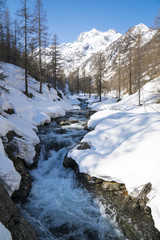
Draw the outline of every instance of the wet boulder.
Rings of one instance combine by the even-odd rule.
[[[76,173],[80,172],[79,171],[79,167],[77,163],[70,157],[67,156],[67,153],[66,155],[63,162],[63,166],[66,168],[70,168]]]
[[[80,144],[79,142],[77,149],[80,150],[85,150],[90,149],[90,145],[86,142],[81,142]]]

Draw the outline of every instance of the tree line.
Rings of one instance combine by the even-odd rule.
[[[66,77],[64,73],[57,35],[53,35],[52,40],[49,40],[49,36],[47,26],[47,17],[43,7],[42,0],[35,0],[34,12],[29,7],[28,0],[22,0],[20,9],[17,10],[16,17],[13,21],[11,18],[9,11],[6,6],[7,0],[0,0],[0,61],[14,64],[25,69],[25,80],[24,93],[29,96],[28,87],[28,73],[40,82],[39,88],[39,92],[43,93],[42,84],[44,82],[48,82],[49,86],[52,86],[56,89],[60,88],[64,91],[66,83],[68,83],[71,94],[83,92],[84,94],[89,94],[90,97],[93,92],[99,97],[100,102],[102,99],[102,94],[112,90],[117,92],[118,101],[121,99],[122,91],[132,94],[138,90],[139,100],[139,105],[141,105],[141,86],[149,80],[160,75],[160,40],[160,11],[155,20],[155,27],[157,31],[152,40],[142,46],[142,34],[140,30],[134,37],[131,33],[132,28],[128,30],[125,38],[121,38],[106,49],[106,51],[100,52],[94,55],[80,67]],[[86,66],[89,66],[90,71],[86,71]],[[145,79],[143,75],[149,76],[149,79]],[[111,60],[111,64],[109,64],[109,60]]]
[[[54,33],[52,40],[49,39],[49,35],[47,25],[47,16],[43,7],[42,0],[35,0],[35,6],[33,12],[29,7],[28,0],[22,0],[20,9],[17,10],[15,20],[12,20],[8,9],[6,6],[7,4],[7,0],[0,0],[0,60],[5,62],[14,64],[25,69],[25,83],[24,92],[27,96],[29,94],[28,89],[28,73],[35,78],[40,82],[39,91],[41,94],[43,90],[42,87],[42,82],[48,82],[51,87],[63,89],[65,84],[64,81],[64,74],[61,65],[61,58],[59,49],[58,36]],[[51,47],[49,51],[44,50],[49,46],[50,43]]]

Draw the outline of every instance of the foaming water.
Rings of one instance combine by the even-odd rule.
[[[71,146],[75,145],[86,132],[81,128],[79,123],[71,125],[68,127],[61,127],[54,122],[47,127],[43,127],[40,129],[41,147],[41,153],[37,169],[30,172],[34,180],[28,201],[23,208],[22,212],[36,231],[40,240],[49,240],[53,239],[66,240],[101,240],[124,239],[120,234],[113,226],[106,214],[103,205],[98,200],[94,200],[91,195],[84,189],[78,186],[74,173],[71,170],[63,168],[63,160],[65,155]],[[84,118],[78,115],[82,125],[84,122]]]

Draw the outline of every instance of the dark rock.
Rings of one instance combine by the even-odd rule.
[[[50,139],[47,143],[46,145],[45,143],[45,149],[48,150],[52,150],[59,151],[61,149],[70,145],[70,141],[68,140],[61,142],[63,141],[56,141],[56,139]]]
[[[96,231],[92,231],[88,229],[86,229],[83,233],[85,237],[87,237],[88,240],[99,240],[99,237],[97,232]]]
[[[14,192],[12,196],[12,199],[14,199],[14,201],[17,201],[22,200],[20,201],[25,202],[27,197],[28,197],[29,193],[31,188],[32,182],[31,178],[25,166],[24,165],[23,160],[19,158],[13,157],[15,156],[11,155],[7,156],[13,161],[14,166],[16,170],[21,176],[21,181],[19,189]]]
[[[75,119],[71,120],[69,120],[68,123],[70,124],[79,123],[79,121]]]
[[[8,110],[4,110],[4,112],[10,115],[15,114],[15,113],[14,109],[10,108],[6,109]]]
[[[1,208],[0,215],[0,222],[11,232],[12,238],[14,240],[37,240],[37,238],[36,234],[33,230],[30,225],[21,215],[17,209],[15,205],[11,199],[9,195],[3,186],[3,185],[0,181],[0,210]]]
[[[62,126],[70,125],[71,124],[67,121],[63,120],[58,123]]]
[[[141,239],[146,240],[160,240],[160,232],[155,228],[153,218],[152,220],[151,212],[150,208],[146,206],[148,200],[146,196],[151,189],[151,184],[149,183],[144,186],[141,192],[137,198],[135,198],[129,195],[127,190],[124,184],[115,182],[104,181],[101,179],[95,178],[83,173],[77,173],[76,175],[81,185],[83,185],[88,191],[92,193],[93,196],[98,197],[103,200],[103,202],[106,206],[106,213],[110,215],[111,217],[115,218],[114,211],[116,214],[116,220],[119,227],[126,238],[132,240],[137,240]]]
[[[94,115],[92,114],[96,113],[96,111],[90,110],[86,113],[86,118],[89,119],[91,115]]]
[[[55,132],[55,133],[60,134],[65,134],[66,133],[66,129],[60,128],[61,129],[57,129]]]
[[[71,228],[69,224],[63,224],[63,225],[55,227],[50,227],[49,229],[52,234],[56,237],[59,238],[70,233],[70,228]]]
[[[113,192],[114,191],[119,191],[120,189],[120,184],[116,182],[111,182],[103,181],[102,185],[101,185],[104,190],[105,188],[105,190]]]
[[[2,140],[4,140],[4,147],[7,154],[10,160],[11,159],[13,162],[14,166],[16,170],[21,176],[21,181],[19,189],[14,192],[12,196],[13,201],[17,201],[21,200],[22,202],[26,201],[26,199],[28,196],[31,188],[32,180],[28,172],[27,167],[27,166],[24,160],[18,157],[17,156],[19,152],[19,148],[18,150],[16,143],[14,141],[14,137],[22,138],[13,131],[9,131],[11,132],[7,133],[6,138]],[[34,161],[34,164],[37,164],[36,163],[40,149],[39,145],[38,144],[35,148],[37,152],[37,156],[36,154]]]
[[[76,148],[79,150],[83,150],[90,149],[90,145],[86,142],[82,142],[77,145],[80,145]]]
[[[57,94],[59,97],[59,98],[63,99],[63,97],[61,93],[57,90]]]
[[[79,171],[79,166],[78,165],[72,158],[68,157],[67,158],[67,153],[66,155],[63,162],[63,166],[66,168],[70,168],[76,173],[80,172]]]

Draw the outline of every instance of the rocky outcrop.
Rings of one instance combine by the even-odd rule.
[[[22,137],[17,135],[14,131],[10,131],[6,136],[2,138],[5,150],[9,159],[13,161],[14,166],[16,170],[21,176],[21,181],[19,189],[15,191],[12,195],[12,197],[9,196],[8,193],[3,186],[3,182],[0,182],[0,221],[11,233],[12,237],[13,240],[36,240],[37,238],[36,234],[33,230],[30,225],[21,215],[17,209],[14,203],[15,202],[20,201],[25,202],[27,197],[28,197],[31,187],[32,183],[32,180],[28,172],[27,168],[28,168],[24,160],[18,157],[17,156],[18,148],[14,141],[14,137],[21,139],[20,138]],[[38,155],[39,150],[39,146],[36,146],[37,153]],[[34,162],[35,165],[36,163],[36,155]]]
[[[24,219],[18,211],[15,205],[11,199],[8,193],[3,186],[2,182],[0,180],[0,209],[3,209],[3,211],[0,211],[0,222],[11,232],[12,238],[14,240],[37,240],[37,238],[36,234],[32,229],[28,222]]]
[[[3,138],[3,142],[5,150],[10,160],[12,160],[15,168],[17,172],[21,175],[21,181],[19,189],[13,193],[15,194],[12,195],[12,199],[14,199],[14,201],[20,200],[22,201],[26,201],[26,199],[28,196],[31,188],[32,180],[29,174],[27,169],[28,167],[23,159],[17,157],[17,152],[19,151],[14,141],[14,137],[21,138],[21,136],[19,136],[13,131],[11,131],[7,133],[6,137]],[[39,150],[39,146],[36,146],[37,153],[38,155]],[[36,155],[34,162],[35,165],[36,163]]]
[[[112,181],[105,181],[79,172],[79,167],[75,161],[71,158],[67,158],[66,154],[64,161],[64,167],[68,167],[72,168],[75,172],[78,180],[84,187],[96,197],[100,198],[103,203],[105,204],[106,208],[106,213],[115,219],[124,236],[130,240],[141,240],[139,239],[148,240],[160,240],[160,232],[155,228],[153,219],[152,218],[150,208],[146,204],[148,201],[147,195],[150,191],[152,187],[151,183],[147,183],[142,189],[137,198],[129,195],[127,189],[123,183],[119,183]]]

